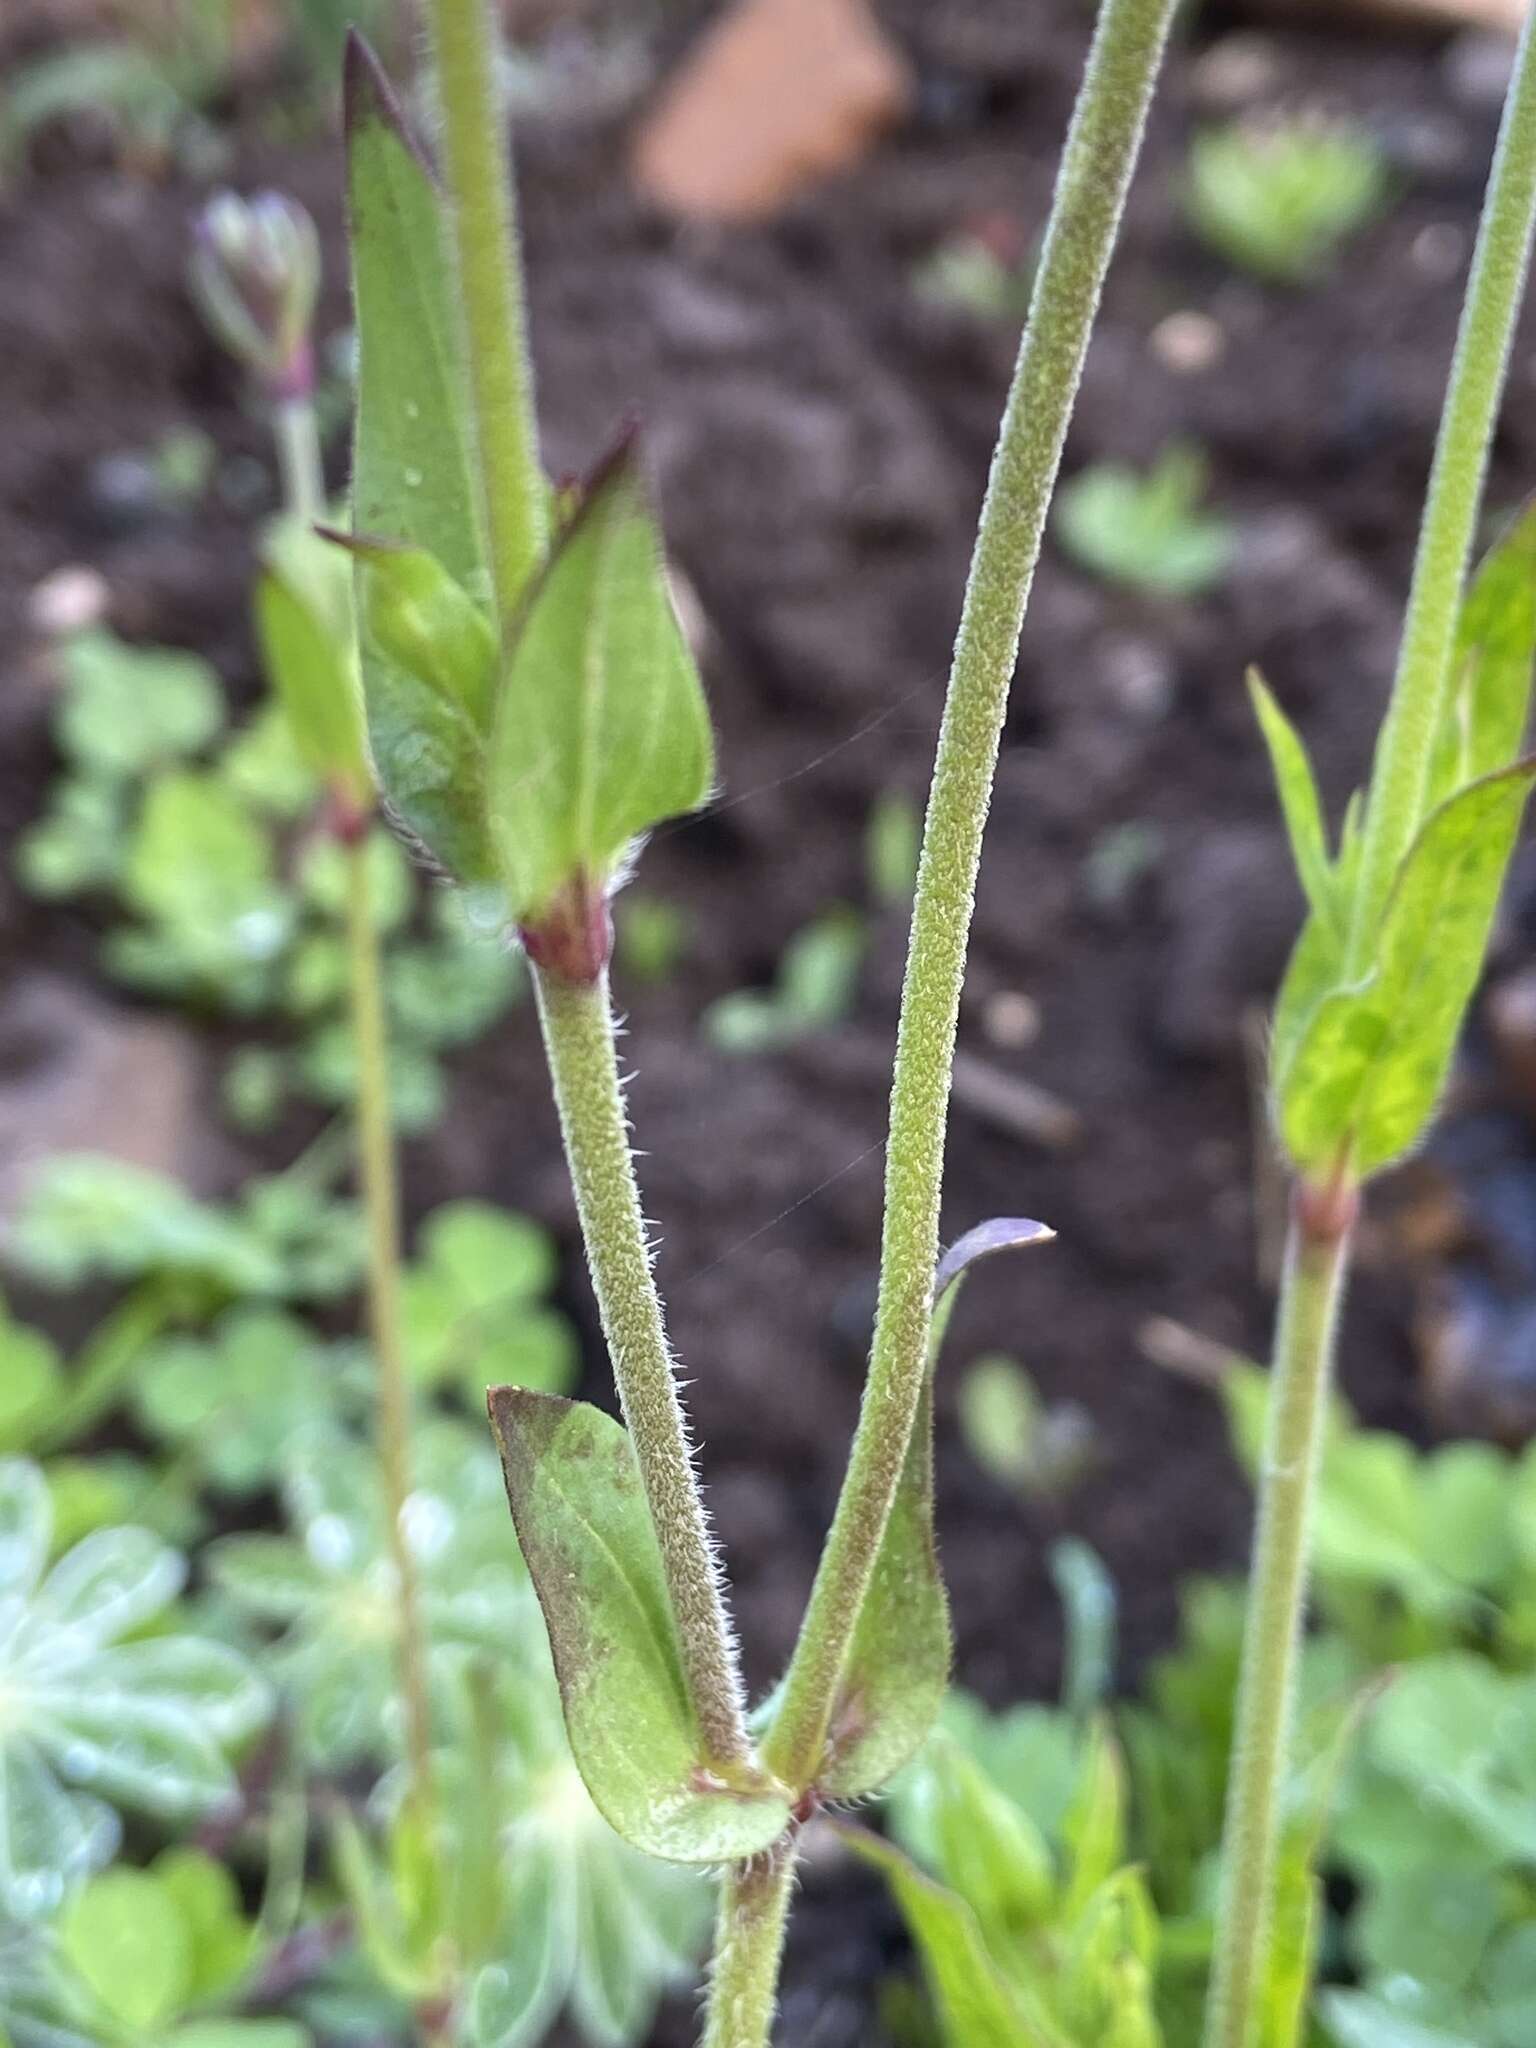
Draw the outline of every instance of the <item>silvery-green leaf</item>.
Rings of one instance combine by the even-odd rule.
[[[150,1698],[196,1722],[222,1746],[244,1740],[265,1721],[271,1706],[269,1690],[248,1661],[228,1645],[209,1639],[183,1635],[153,1637],[104,1651],[91,1662],[93,1684],[104,1696],[117,1689],[129,1703]]]
[[[475,2048],[522,2048],[541,2039],[561,2005],[578,1934],[571,1872],[556,1843],[524,1838],[508,1862],[504,1881],[506,1896],[505,1930],[497,1959],[481,1972],[470,1997],[470,2029]]]
[[[23,1648],[58,1630],[69,1630],[83,1643],[100,1645],[151,1620],[175,1598],[185,1580],[185,1564],[179,1555],[146,1529],[127,1527],[99,1531],[86,1538],[52,1568],[40,1589],[20,1640]]]
[[[97,1800],[61,1788],[32,1742],[15,1736],[0,1745],[0,1909],[22,1920],[45,1919],[57,1910],[69,1889],[114,1853],[119,1833],[115,1815]]]
[[[30,1593],[46,1560],[51,1536],[52,1516],[47,1486],[39,1466],[21,1458],[0,1461],[0,1596]]]
[[[197,2020],[178,2026],[169,2037],[167,2048],[309,2048],[312,2038],[308,2029],[298,2023],[280,2019],[218,2018]]]
[[[35,1688],[34,1701],[40,1711],[34,1726],[35,1738],[61,1776],[79,1787],[172,1819],[189,1817],[221,1806],[235,1791],[235,1778],[210,1733],[180,1709],[157,1700],[95,1695],[78,1687]]]
[[[245,1613],[259,1620],[280,1623],[294,1620],[326,1595],[326,1578],[302,1546],[285,1537],[256,1533],[223,1538],[210,1547],[207,1560],[214,1579]]]
[[[637,2037],[654,2003],[656,1957],[649,1928],[618,1859],[597,1855],[586,1858],[580,1904],[578,1965],[571,1984],[570,2007],[578,2027],[588,2040],[628,2041]]]

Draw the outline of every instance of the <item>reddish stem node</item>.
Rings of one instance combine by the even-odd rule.
[[[1337,1244],[1351,1232],[1358,1218],[1360,1203],[1360,1188],[1341,1164],[1325,1182],[1297,1181],[1294,1197],[1294,1213],[1298,1231],[1307,1242],[1321,1246]]]
[[[612,920],[606,892],[588,877],[579,873],[561,890],[546,913],[536,923],[520,926],[519,936],[530,961],[547,975],[575,986],[593,986],[600,980],[611,958],[613,942]]]

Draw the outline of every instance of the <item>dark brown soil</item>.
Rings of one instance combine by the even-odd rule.
[[[1052,1695],[1061,1633],[1046,1551],[1069,1530],[1100,1552],[1120,1592],[1122,1677],[1168,1638],[1181,1579],[1240,1562],[1249,1510],[1210,1397],[1144,1362],[1136,1333],[1153,1313],[1261,1352],[1269,1304],[1256,1273],[1253,1118],[1241,1027],[1275,984],[1298,908],[1241,677],[1257,661],[1307,732],[1335,807],[1362,772],[1389,674],[1419,501],[1496,112],[1436,43],[1326,27],[1273,29],[1265,103],[1319,102],[1371,124],[1399,163],[1403,196],[1324,288],[1292,296],[1235,278],[1193,245],[1171,200],[1187,134],[1212,105],[1209,48],[1233,25],[1215,8],[1171,65],[1091,359],[1067,459],[1145,458],[1177,431],[1210,451],[1215,499],[1243,524],[1238,567],[1214,597],[1189,607],[1108,593],[1048,551],[1030,609],[981,887],[961,1043],[974,1060],[1052,1091],[1082,1118],[1078,1144],[1057,1152],[956,1109],[945,1208],[951,1233],[998,1211],[1048,1218],[1060,1243],[973,1280],[951,1337],[952,1367],[989,1348],[1020,1357],[1047,1396],[1085,1403],[1097,1433],[1092,1474],[1058,1506],[1020,1505],[971,1464],[940,1394],[941,1529],[965,1681],[995,1701]],[[688,907],[697,943],[669,986],[619,991],[631,1007],[632,1109],[670,1309],[756,1681],[768,1681],[786,1652],[834,1497],[858,1396],[878,1237],[884,1096],[903,941],[898,919],[881,919],[854,1017],[828,1037],[761,1060],[728,1059],[700,1039],[699,1010],[718,993],[767,980],[788,936],[832,900],[864,901],[862,830],[879,793],[924,785],[973,526],[1015,337],[915,295],[911,270],[945,233],[995,215],[1037,231],[1087,35],[1082,6],[890,2],[885,13],[922,74],[920,113],[859,172],[758,231],[678,230],[638,205],[623,181],[624,120],[568,114],[527,121],[520,152],[542,409],[552,467],[580,469],[628,402],[644,409],[672,544],[707,613],[724,796],[645,855],[644,884]],[[36,810],[51,762],[24,616],[28,589],[62,563],[99,564],[123,632],[204,649],[244,692],[253,678],[244,610],[248,518],[226,511],[126,523],[100,505],[98,461],[188,420],[254,455],[263,439],[186,301],[181,278],[190,184],[131,181],[87,150],[58,148],[0,199],[0,734],[0,817],[8,834]],[[530,1013],[462,1062],[451,1116],[407,1161],[414,1206],[475,1190],[549,1218],[570,1250],[570,1299],[591,1339],[590,1388],[604,1381]],[[866,1991],[890,1921],[858,1890],[843,1914],[804,1913],[789,1977],[796,2043],[871,2041]],[[1421,1431],[1403,1273],[1381,1245],[1356,1284],[1343,1344],[1345,1384],[1370,1419]],[[341,279],[335,146],[276,152],[246,110],[236,162],[241,182],[281,178],[316,210]],[[78,922],[41,911],[0,879],[0,953],[91,973]],[[1507,506],[1536,476],[1532,329],[1517,352],[1490,502]],[[1179,375],[1148,344],[1166,314],[1207,310],[1226,335],[1215,367]],[[1117,905],[1095,888],[1095,852],[1127,824],[1150,827],[1155,857]],[[1010,990],[1038,1007],[1039,1038],[1022,1050],[989,1041],[985,1022]]]

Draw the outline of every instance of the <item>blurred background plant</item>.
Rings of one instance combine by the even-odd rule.
[[[1322,119],[1300,118],[1259,123],[1235,122],[1198,132],[1189,146],[1183,193],[1186,214],[1196,233],[1219,257],[1267,281],[1297,286],[1317,280],[1333,264],[1346,241],[1386,211],[1393,185],[1383,149],[1367,132]]]
[[[1187,443],[1171,443],[1144,473],[1117,463],[1094,463],[1066,481],[1058,494],[1054,515],[1055,534],[1072,561],[1104,581],[1150,595],[1192,599],[1204,596],[1219,584],[1232,561],[1236,536],[1228,520],[1203,508],[1208,471],[1202,452]]]
[[[0,94],[0,172],[14,174],[33,138],[55,122],[102,127],[127,164],[158,176],[177,168],[199,176],[216,175],[229,154],[219,118],[232,95],[261,81],[287,88],[273,104],[280,111],[279,128],[291,135],[313,127],[333,101],[341,46],[348,24],[355,23],[384,39],[399,12],[392,0],[278,0],[256,8],[243,0],[132,0],[108,8],[101,33],[53,49],[14,67]]]

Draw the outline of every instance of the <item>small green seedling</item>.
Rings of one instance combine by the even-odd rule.
[[[174,159],[203,172],[222,155],[222,144],[202,112],[214,88],[202,64],[167,61],[166,53],[119,40],[74,41],[15,67],[0,100],[0,171],[13,172],[33,137],[52,124],[84,113],[110,124],[126,161],[155,169]]]
[[[204,1203],[161,1175],[105,1155],[77,1154],[54,1158],[31,1182],[7,1250],[22,1269],[47,1286],[68,1290],[98,1279],[130,1284],[154,1279],[207,1310],[241,1299],[332,1300],[356,1283],[361,1249],[356,1210],[315,1183],[300,1163],[285,1174],[249,1181],[235,1205]]]
[[[865,863],[869,891],[876,904],[884,908],[904,908],[910,905],[916,886],[922,835],[921,808],[901,790],[884,790],[871,808],[865,831]]]
[[[402,1324],[410,1370],[420,1385],[457,1393],[475,1409],[482,1407],[487,1381],[510,1382],[552,1393],[565,1393],[575,1380],[577,1363],[573,1334],[566,1320],[546,1304],[558,1272],[555,1248],[547,1234],[531,1220],[467,1199],[440,1207],[422,1225],[417,1260],[406,1268],[402,1281]]]
[[[1201,238],[1227,261],[1266,280],[1295,285],[1315,280],[1329,269],[1345,241],[1382,213],[1390,196],[1391,182],[1384,153],[1369,134],[1334,123],[1306,119],[1260,125],[1242,122],[1197,133],[1189,148],[1183,193],[1186,215]]]
[[[1143,1874],[1126,1865],[1125,1769],[1108,1733],[1095,1726],[1084,1736],[1067,1736],[1064,1783],[1054,1742],[1041,1744],[1034,1762],[1048,1766],[1037,1780],[1020,1772],[1026,1799],[1011,1797],[958,1743],[938,1737],[902,1783],[896,1821],[933,1875],[892,1846],[852,1826],[843,1831],[861,1855],[887,1875],[930,1983],[944,2048],[992,2048],[1038,2040],[1059,2048],[1100,2048],[1105,2042],[1154,2045],[1162,2040],[1153,2001],[1159,1925]]]
[[[1027,1498],[1049,1499],[1069,1490],[1093,1463],[1094,1433],[1088,1412],[1074,1401],[1048,1405],[1042,1399],[1026,1371],[1012,1359],[996,1353],[976,1360],[965,1374],[959,1389],[959,1420],[969,1451],[982,1470]]]
[[[1027,315],[1034,281],[1035,261],[1013,245],[1017,239],[1010,222],[958,230],[939,242],[913,271],[912,286],[919,298],[934,306],[961,311],[987,321],[1021,326]]]
[[[1164,851],[1164,836],[1160,827],[1150,821],[1132,818],[1112,826],[1099,837],[1089,849],[1082,863],[1083,888],[1094,909],[1109,915],[1122,915],[1132,902],[1142,881],[1155,869]]]
[[[669,981],[690,950],[694,936],[687,910],[671,900],[637,890],[626,893],[616,912],[615,958],[619,974],[652,985]]]
[[[41,896],[60,899],[119,879],[130,840],[131,797],[139,779],[199,755],[223,722],[221,694],[216,675],[200,658],[177,650],[132,648],[104,628],[91,628],[67,640],[59,655],[61,699],[54,730],[69,771],[53,792],[49,813],[24,836],[18,849],[18,868],[24,882]]]
[[[154,1346],[136,1363],[132,1398],[139,1422],[152,1437],[181,1452],[206,1487],[226,1495],[249,1496],[280,1481],[295,1446],[338,1415],[359,1408],[366,1389],[344,1348],[325,1346],[289,1312],[273,1308],[242,1307],[229,1312],[207,1338],[175,1337]]]
[[[1151,595],[1186,599],[1205,595],[1220,583],[1232,560],[1236,537],[1228,520],[1202,509],[1207,483],[1206,465],[1199,451],[1186,443],[1171,443],[1145,473],[1112,463],[1095,464],[1080,472],[1060,489],[1054,527],[1061,545],[1074,562],[1105,581]]]
[[[701,1025],[706,1036],[723,1051],[746,1054],[767,1052],[844,1021],[851,1008],[866,943],[864,921],[847,906],[835,906],[796,933],[785,946],[772,991],[741,990],[718,999],[704,1014]]]
[[[215,1586],[264,1640],[263,1664],[292,1700],[304,1753],[325,1769],[338,1770],[389,1751],[399,1696],[398,1672],[403,1624],[392,1567],[386,1491],[366,1443],[326,1421],[289,1440],[281,1484],[290,1534],[234,1534],[215,1541],[208,1553]],[[504,1508],[495,1461],[462,1424],[445,1417],[417,1424],[412,1438],[416,1504],[408,1523],[422,1606],[423,1650],[436,1689],[470,1652],[498,1653],[524,1633],[530,1612],[526,1577],[504,1540]]]

